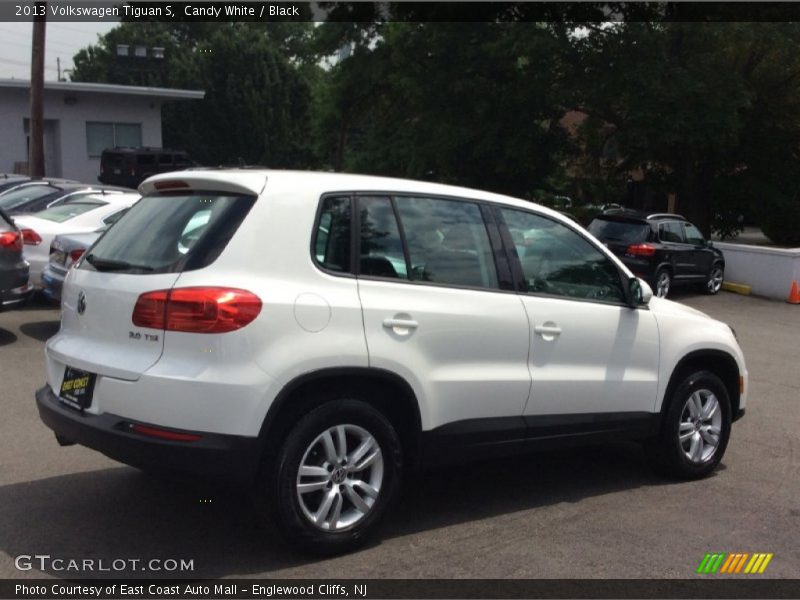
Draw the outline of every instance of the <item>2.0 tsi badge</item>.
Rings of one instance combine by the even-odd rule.
[[[77,313],[80,315],[84,314],[86,307],[86,295],[84,291],[81,291],[78,296],[77,309]]]

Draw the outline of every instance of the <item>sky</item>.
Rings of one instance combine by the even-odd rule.
[[[47,22],[45,53],[45,80],[58,80],[57,58],[60,58],[62,71],[72,68],[72,58],[80,49],[97,42],[98,34],[104,34],[118,24],[111,22],[102,23],[92,22]],[[30,79],[30,68],[32,23],[22,23],[0,22],[0,79],[9,78]],[[69,74],[62,74],[63,77],[68,79]]]

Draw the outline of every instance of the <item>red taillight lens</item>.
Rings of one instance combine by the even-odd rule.
[[[21,250],[23,246],[23,239],[20,232],[14,231],[0,232],[0,247],[15,250]]]
[[[242,328],[254,320],[260,312],[262,304],[259,298],[247,290],[215,287],[191,287],[154,291],[140,295],[134,309],[132,319],[134,325],[144,327],[194,333],[223,333]]]
[[[27,245],[37,245],[41,244],[42,240],[41,236],[38,233],[31,229],[22,229],[21,232],[24,244]]]
[[[626,249],[626,254],[634,256],[643,256],[648,257],[654,255],[656,251],[655,247],[649,244],[645,243],[631,245]]]
[[[137,424],[133,424],[130,428],[131,431],[144,435],[163,439],[167,440],[188,442],[201,440],[200,435],[177,432]]]
[[[76,249],[69,252],[68,259],[66,262],[68,268],[70,268],[81,258],[85,251],[84,249]]]
[[[165,181],[159,181],[154,184],[155,189],[161,191],[165,191],[181,189],[188,189],[190,188],[189,184],[184,181],[176,180],[169,180]]]

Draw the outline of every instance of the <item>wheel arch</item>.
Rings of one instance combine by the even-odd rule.
[[[421,418],[418,400],[410,384],[400,376],[390,371],[372,367],[333,367],[302,374],[286,384],[273,401],[262,423],[259,434],[260,444],[264,458],[273,456],[293,425],[301,417],[325,402],[325,395],[344,392],[351,393],[382,412],[396,429],[402,443],[406,464],[415,464],[418,458],[421,427]]]
[[[732,419],[738,414],[740,399],[740,391],[739,382],[740,372],[735,358],[730,354],[721,350],[705,349],[691,352],[679,360],[672,372],[661,403],[660,412],[663,417],[668,409],[671,397],[684,376],[691,371],[700,369],[709,371],[718,376],[723,383],[728,393],[731,405]]]

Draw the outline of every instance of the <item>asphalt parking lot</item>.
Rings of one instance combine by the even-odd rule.
[[[407,482],[395,512],[386,522],[381,539],[355,554],[323,560],[296,555],[270,532],[257,529],[249,501],[241,491],[210,484],[154,478],[80,446],[61,448],[38,418],[32,394],[44,382],[43,343],[58,330],[59,311],[41,303],[0,315],[0,410],[3,414],[0,441],[0,578],[42,577],[39,568],[22,571],[15,568],[15,556],[36,554],[62,558],[193,559],[194,571],[186,573],[116,571],[115,576],[358,578],[691,578],[706,552],[770,552],[775,554],[763,577],[797,578],[800,566],[800,307],[722,292],[717,298],[681,292],[674,298],[734,325],[748,361],[751,386],[746,418],[734,425],[731,441],[721,467],[710,479],[688,483],[669,482],[651,473],[638,446],[632,444],[554,452],[427,473]],[[105,575],[96,573],[69,573],[69,577]],[[57,571],[45,569],[44,575],[65,576]]]

